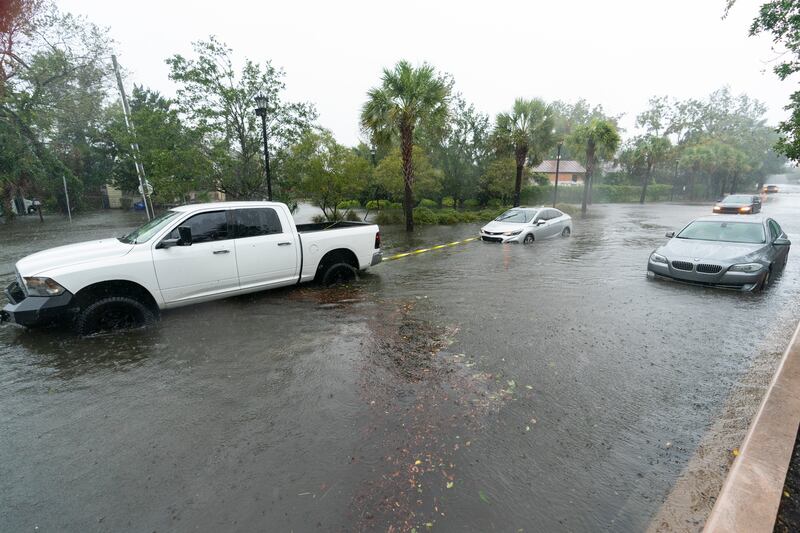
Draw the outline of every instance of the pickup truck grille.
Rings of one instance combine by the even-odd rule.
[[[9,301],[13,304],[17,304],[25,300],[26,296],[19,283],[15,281],[8,285],[4,292]]]

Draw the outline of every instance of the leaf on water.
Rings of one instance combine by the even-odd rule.
[[[453,488],[454,484],[452,481],[448,481],[446,484],[446,487],[449,489]]]
[[[530,385],[526,385],[526,387],[528,390],[532,390],[534,388]]]
[[[784,490],[783,493],[784,497],[790,497],[790,493],[788,491]]]
[[[530,426],[526,426],[525,429],[526,432],[530,431]]]
[[[482,501],[488,504],[490,503],[490,502],[483,490],[479,490],[479,496]]]
[[[417,465],[421,465],[422,463],[422,461],[418,459],[419,460],[416,460],[414,464]]]
[[[732,454],[735,456],[733,457],[738,457],[740,454],[740,452],[738,448],[734,448],[732,451]]]
[[[508,380],[507,383],[510,389],[514,389],[516,385],[514,380]]]

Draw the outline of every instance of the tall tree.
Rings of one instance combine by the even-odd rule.
[[[773,0],[763,4],[759,10],[758,16],[753,20],[749,32],[752,37],[764,33],[771,34],[773,42],[785,48],[785,53],[781,54],[781,60],[772,68],[780,80],[785,80],[790,76],[800,71],[800,2],[793,0]],[[796,91],[790,96],[790,100],[785,109],[790,112],[789,118],[779,124],[778,129],[780,136],[775,146],[776,150],[796,162],[800,162],[800,91]],[[727,10],[731,9],[736,0],[728,0]]]
[[[285,102],[281,97],[284,73],[268,61],[261,65],[247,59],[239,72],[233,66],[233,52],[229,47],[212,36],[208,40],[192,43],[196,58],[185,58],[179,54],[167,59],[171,79],[179,84],[177,100],[190,125],[202,134],[207,155],[214,165],[216,188],[233,198],[251,199],[264,197],[266,188],[261,152],[262,148],[261,128],[254,111],[254,98],[259,92],[268,96],[267,124],[270,153],[274,153],[298,141],[318,116],[312,104]],[[287,176],[276,176],[279,197],[287,192],[281,181]]]
[[[433,67],[427,64],[415,68],[408,62],[403,60],[397,63],[393,69],[384,69],[380,86],[370,89],[361,112],[361,126],[371,137],[376,144],[387,144],[394,137],[399,137],[404,179],[404,190],[403,205],[407,231],[413,231],[414,177],[413,157],[414,135],[415,129],[421,124],[425,124],[428,132],[442,131],[448,115],[448,106],[451,89],[451,83],[437,73]]]
[[[547,104],[539,99],[528,100],[519,98],[515,100],[511,112],[501,113],[496,117],[495,139],[501,151],[506,150],[512,152],[516,163],[516,170],[513,201],[514,206],[519,206],[522,182],[523,169],[527,163],[536,164],[540,163],[544,155],[555,143],[553,135],[553,119],[552,112]]]
[[[652,134],[647,134],[636,137],[632,142],[633,152],[634,158],[639,160],[644,170],[641,183],[642,187],[640,198],[640,204],[644,204],[646,198],[647,188],[652,181],[652,177],[655,166],[665,161],[670,154],[671,147],[671,143],[668,138]]]
[[[620,137],[614,124],[608,120],[594,119],[587,125],[581,125],[575,128],[568,140],[568,145],[584,147],[585,153],[586,175],[584,182],[584,190],[581,209],[582,215],[586,215],[590,188],[592,184],[593,176],[598,159],[607,159],[613,156],[620,143]]]

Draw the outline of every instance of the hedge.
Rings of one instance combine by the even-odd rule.
[[[634,203],[640,200],[641,186],[599,184],[593,187],[592,196],[593,203]],[[539,205],[552,203],[553,197],[553,186],[530,186],[523,189],[521,196],[522,203],[528,205]],[[583,186],[560,186],[558,190],[558,201],[571,204],[581,204],[583,196]],[[647,190],[646,201],[664,201],[669,199],[672,186],[667,184],[651,184]]]

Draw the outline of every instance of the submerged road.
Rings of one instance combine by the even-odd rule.
[[[800,312],[800,195],[780,194],[769,197],[763,212],[776,218],[795,243],[785,273],[763,294],[743,294],[646,280],[648,254],[672,231],[711,209],[705,205],[593,205],[589,218],[575,220],[573,236],[519,247],[473,242],[383,263],[352,286],[327,289],[312,286],[280,290],[167,312],[155,327],[138,331],[79,340],[62,330],[30,331],[0,326],[0,530],[7,531],[360,531],[561,531],[639,531],[647,528],[733,400],[755,407]],[[139,220],[134,214],[105,213],[81,218],[69,229],[62,223],[21,221],[14,227],[0,227],[0,284],[11,282],[15,259],[42,248],[124,232]],[[422,228],[410,237],[398,228],[381,228],[387,254],[474,237],[479,225]],[[715,442],[717,447],[734,447],[748,420],[731,419]]]

